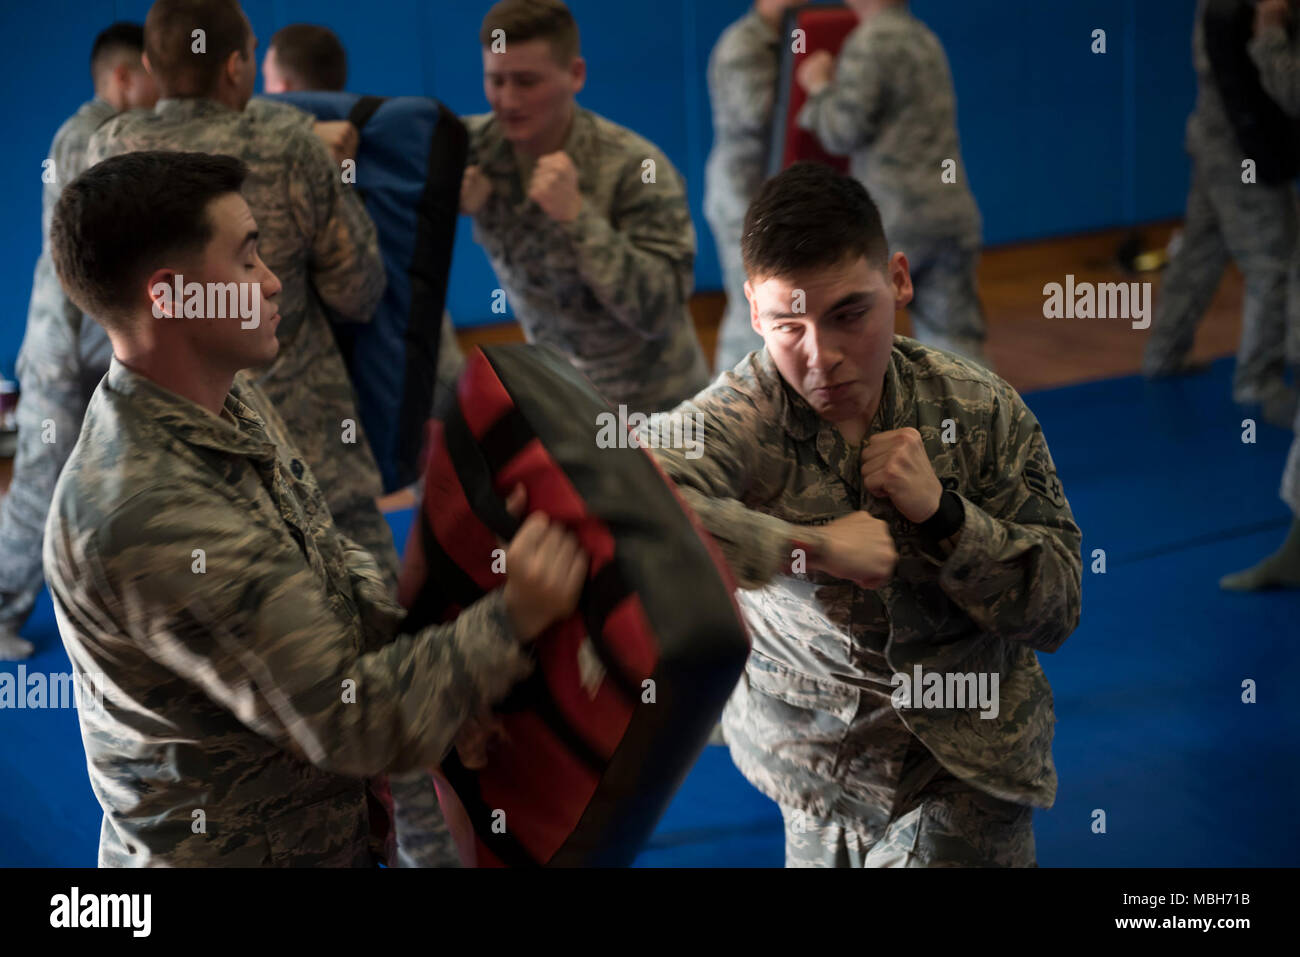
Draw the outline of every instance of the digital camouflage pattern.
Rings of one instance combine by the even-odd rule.
[[[1300,118],[1300,28],[1294,25],[1290,31],[1271,29],[1263,31],[1251,41],[1249,52],[1260,73],[1261,82],[1265,90],[1288,115]],[[1300,249],[1292,263],[1289,292],[1290,297],[1287,327],[1286,358],[1293,367],[1300,368]],[[1296,516],[1300,516],[1300,410],[1298,410],[1293,428],[1296,434],[1289,451],[1280,492],[1282,498]]]
[[[373,554],[386,579],[395,587],[398,563],[390,528],[375,504],[383,483],[356,409],[354,392],[329,321],[369,322],[384,290],[386,278],[375,229],[358,196],[346,185],[323,143],[312,132],[311,117],[288,105],[255,100],[242,113],[205,98],[159,100],[153,112],[129,111],[106,123],[91,140],[89,162],[128,152],[155,149],[229,154],[246,162],[250,171],[241,191],[259,227],[259,255],[284,285],[278,300],[282,319],[276,333],[282,346],[274,363],[257,380],[289,426],[294,442],[316,475],[338,527]]]
[[[730,369],[750,352],[763,347],[762,338],[752,329],[749,305],[743,290],[746,279],[740,248],[745,213],[766,177],[779,61],[779,38],[777,33],[754,9],[724,30],[710,56],[707,77],[712,113],[714,142],[705,169],[704,212],[714,237],[728,302],[718,337],[715,369]]]
[[[526,195],[529,176],[520,170],[512,149],[491,113],[465,118],[471,137],[469,165],[478,165],[494,189],[473,221],[475,240],[483,246],[528,341],[551,345],[571,360],[608,402],[644,412],[668,408],[699,391],[709,378],[688,306],[693,287],[695,236],[687,204],[684,181],[663,153],[644,138],[587,110],[575,107],[572,124],[563,148],[577,169],[583,208],[574,223],[557,223]]]
[[[894,807],[881,814],[882,822],[868,830],[856,830],[783,807],[787,867],[1029,867],[1036,866],[1036,851],[1032,826],[1032,808],[999,800],[960,782],[941,768],[927,750],[914,739],[906,756]]]
[[[1243,183],[1243,153],[1219,88],[1206,45],[1205,17],[1212,0],[1198,0],[1193,37],[1193,57],[1197,78],[1197,104],[1187,123],[1186,145],[1194,164],[1181,241],[1164,274],[1143,359],[1143,372],[1151,377],[1177,372],[1187,360],[1199,325],[1217,291],[1225,268],[1235,260],[1245,279],[1241,337],[1234,374],[1233,395],[1236,402],[1259,402],[1277,393],[1283,381],[1288,285],[1300,232],[1293,184]],[[1277,37],[1252,41],[1250,48],[1266,92],[1287,94],[1287,73],[1280,67]]]
[[[42,245],[35,272],[25,331],[15,370],[23,393],[17,409],[18,441],[10,489],[0,502],[0,645],[4,644],[6,630],[16,633],[29,617],[40,590],[42,537],[51,495],[60,472],[77,439],[86,403],[107,368],[112,349],[102,326],[82,313],[63,291],[56,274],[49,247],[49,230],[54,207],[64,187],[86,168],[86,150],[93,131],[117,112],[107,101],[97,98],[83,104],[57,131],[50,149],[52,180],[44,183],[42,195]]]
[[[903,6],[889,7],[858,25],[846,39],[836,60],[833,82],[807,100],[795,122],[815,135],[827,152],[850,157],[850,173],[863,184],[878,207],[891,252],[906,253],[917,293],[909,311],[918,340],[983,361],[985,321],[974,280],[981,240],[981,222],[962,161],[956,122],[956,99],[948,61],[938,38]],[[945,162],[951,162],[951,182],[944,182]]]
[[[1078,623],[1081,585],[1080,536],[1037,421],[1010,385],[973,363],[896,336],[880,402],[868,434],[910,427],[919,431],[939,480],[962,499],[965,515],[961,536],[951,555],[929,542],[888,502],[864,491],[859,470],[860,453],[785,384],[765,349],[673,412],[703,415],[703,456],[690,460],[681,449],[655,449],[655,455],[722,548],[742,589],[737,595],[754,643],[744,677],[723,713],[723,729],[735,763],[753,784],[783,807],[838,824],[874,841],[884,835],[901,792],[906,756],[917,738],[952,777],[1001,801],[1033,807],[1051,807],[1058,783],[1051,753],[1054,719],[1051,692],[1034,652],[1056,650]],[[889,523],[900,556],[894,579],[876,591],[796,566],[800,526],[825,524],[859,509]],[[998,675],[998,715],[982,719],[978,709],[893,708],[894,673],[913,675],[916,664],[929,671]]]
[[[45,564],[61,635],[76,673],[102,675],[103,706],[78,711],[92,786],[104,809],[99,865],[362,866],[390,857],[393,846],[373,840],[365,780],[374,776],[437,766],[466,716],[494,703],[532,669],[531,658],[512,634],[498,589],[452,621],[407,636],[394,633],[403,614],[369,553],[336,529],[317,481],[268,398],[242,373],[236,377],[220,417],[113,362],[87,411],[81,435],[56,489],[46,533]]]

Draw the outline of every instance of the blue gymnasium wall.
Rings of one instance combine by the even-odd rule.
[[[1179,216],[1190,172],[1182,146],[1183,126],[1195,98],[1190,43],[1193,0],[914,0],[914,11],[934,29],[948,50],[956,86],[964,156],[990,245]],[[658,144],[686,176],[699,242],[695,281],[699,290],[719,289],[719,267],[702,209],[703,171],[712,136],[706,85],[707,57],[722,29],[748,9],[749,0],[570,0],[582,30],[590,81],[579,102],[642,133]],[[114,19],[144,20],[149,0],[44,0],[38,3],[6,3],[0,13],[0,62],[5,62],[3,100],[9,107],[0,175],[6,185],[0,263],[0,373],[11,377],[24,326],[32,269],[39,251],[40,165],[56,127],[91,94],[86,61],[95,34]],[[352,90],[374,94],[435,94],[460,114],[485,111],[477,30],[490,0],[245,0],[243,5],[263,46],[277,27],[296,21],[322,22],[339,32],[350,52]],[[462,220],[449,305],[459,326],[491,321],[490,296],[496,280]],[[1108,53],[1090,53],[1091,31],[1106,29]]]

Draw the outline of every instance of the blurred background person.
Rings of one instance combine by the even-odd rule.
[[[31,613],[42,584],[41,556],[44,527],[55,483],[77,439],[86,404],[108,365],[110,346],[102,328],[67,297],[55,274],[49,250],[49,228],[53,209],[64,186],[84,170],[87,144],[96,127],[126,109],[152,109],[158,97],[157,86],[143,64],[143,25],[118,21],[99,33],[92,47],[89,66],[95,94],[61,125],[51,145],[45,167],[42,201],[42,249],[36,266],[23,341],[17,361],[17,375],[23,392],[16,411],[18,441],[10,489],[0,502],[0,660],[30,657],[34,646],[17,635]]]
[[[704,212],[715,240],[727,302],[720,329],[713,368],[717,371],[731,369],[750,352],[763,347],[762,337],[752,328],[749,305],[743,290],[746,278],[739,250],[745,211],[766,177],[770,148],[781,39],[779,34],[786,9],[804,5],[808,0],[757,0],[752,9],[724,31],[708,58],[708,87],[713,119],[714,140],[705,171]]]

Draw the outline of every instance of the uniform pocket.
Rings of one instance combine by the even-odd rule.
[[[832,681],[801,674],[759,653],[751,653],[745,672],[747,684],[750,689],[799,709],[819,712],[833,717],[845,725],[851,721],[857,709],[857,693],[848,687]]]

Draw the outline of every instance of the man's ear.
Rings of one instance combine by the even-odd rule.
[[[242,49],[230,52],[223,66],[222,75],[232,87],[239,88],[244,56]]]
[[[146,280],[146,292],[152,304],[152,312],[155,318],[176,318],[178,310],[183,317],[183,308],[181,303],[173,302],[176,273],[172,268],[163,268],[154,271]]]
[[[757,334],[762,335],[762,329],[758,314],[758,310],[752,285],[748,279],[744,283],[743,290],[750,308],[751,320],[751,325],[753,329]]]
[[[142,52],[142,64],[147,72],[152,76],[153,74],[148,55],[147,53]]]
[[[587,70],[585,60],[580,56],[574,58],[569,67],[569,75],[572,95],[576,95],[584,88]]]
[[[901,309],[908,305],[913,299],[913,288],[908,261],[904,253],[900,252],[895,252],[889,261],[888,266],[891,284],[894,290],[896,305],[896,310]]]

